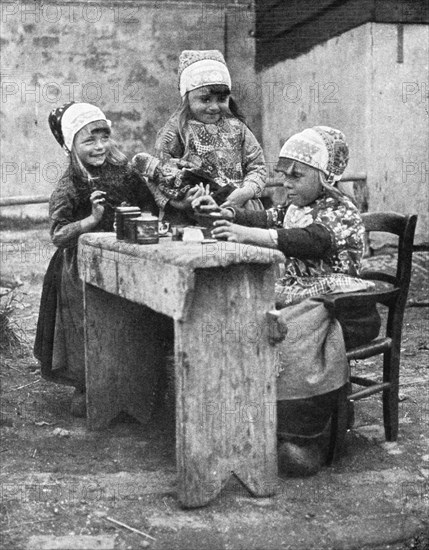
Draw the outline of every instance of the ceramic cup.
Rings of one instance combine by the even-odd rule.
[[[165,236],[168,232],[170,228],[170,224],[169,222],[159,221],[158,224],[158,230],[159,236]]]

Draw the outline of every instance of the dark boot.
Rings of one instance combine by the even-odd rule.
[[[305,437],[291,437],[283,439],[279,438],[278,445],[278,461],[279,475],[286,477],[305,477],[317,474],[327,461],[328,451],[329,446],[330,422],[328,422],[326,428],[320,435]]]
[[[337,390],[329,393],[305,399],[289,400],[282,400],[277,402],[278,429],[278,454],[279,474],[288,477],[301,477],[315,475],[326,463],[329,445],[330,429],[330,421],[336,402]]]

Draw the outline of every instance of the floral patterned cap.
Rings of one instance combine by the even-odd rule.
[[[61,125],[61,121],[65,111],[72,105],[76,102],[72,101],[54,109],[50,113],[48,118],[48,122],[52,133],[57,141],[62,148],[64,145],[64,137],[62,131]]]
[[[343,133],[336,129],[325,126],[315,126],[294,135],[285,142],[279,154],[279,162],[282,158],[286,158],[298,161],[322,171],[327,177],[327,183],[333,184],[340,180],[348,163],[349,155],[349,149]]]
[[[102,111],[97,107],[88,103],[82,103],[70,102],[53,110],[48,117],[49,126],[54,136],[60,145],[68,152],[70,152],[73,144],[74,137],[83,127],[92,122],[99,122],[101,127],[105,128],[110,131],[111,124]]]
[[[231,90],[231,79],[224,57],[220,51],[216,50],[185,50],[180,54],[179,61],[179,88],[181,96],[184,97],[187,92],[205,86],[219,84],[225,85]]]

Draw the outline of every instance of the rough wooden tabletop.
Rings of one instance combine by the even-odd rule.
[[[170,237],[162,237],[158,244],[145,245],[128,243],[123,241],[118,241],[114,233],[89,233],[81,236],[79,242],[82,248],[92,247],[111,252],[122,254],[134,257],[192,269],[199,268],[209,268],[219,266],[225,266],[242,263],[270,264],[284,262],[284,256],[280,251],[268,248],[223,241],[197,242],[190,242],[172,241]]]

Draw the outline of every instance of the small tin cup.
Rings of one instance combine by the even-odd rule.
[[[125,240],[124,226],[124,222],[127,217],[138,217],[141,213],[141,208],[129,206],[131,207],[115,207],[115,222],[116,234],[117,240]]]
[[[157,244],[159,241],[159,222],[158,217],[152,215],[151,213],[143,212],[140,217],[139,217],[134,220],[135,224],[136,236],[136,242],[139,244]]]
[[[171,228],[172,236],[172,240],[175,241],[182,241],[183,239],[184,227],[186,226],[182,225],[178,225],[176,226],[172,226]]]
[[[199,226],[201,226],[211,232],[211,231],[214,227],[214,222],[219,219],[221,219],[220,217],[209,215],[211,214],[205,214],[197,213],[199,214],[195,214],[195,218]]]

